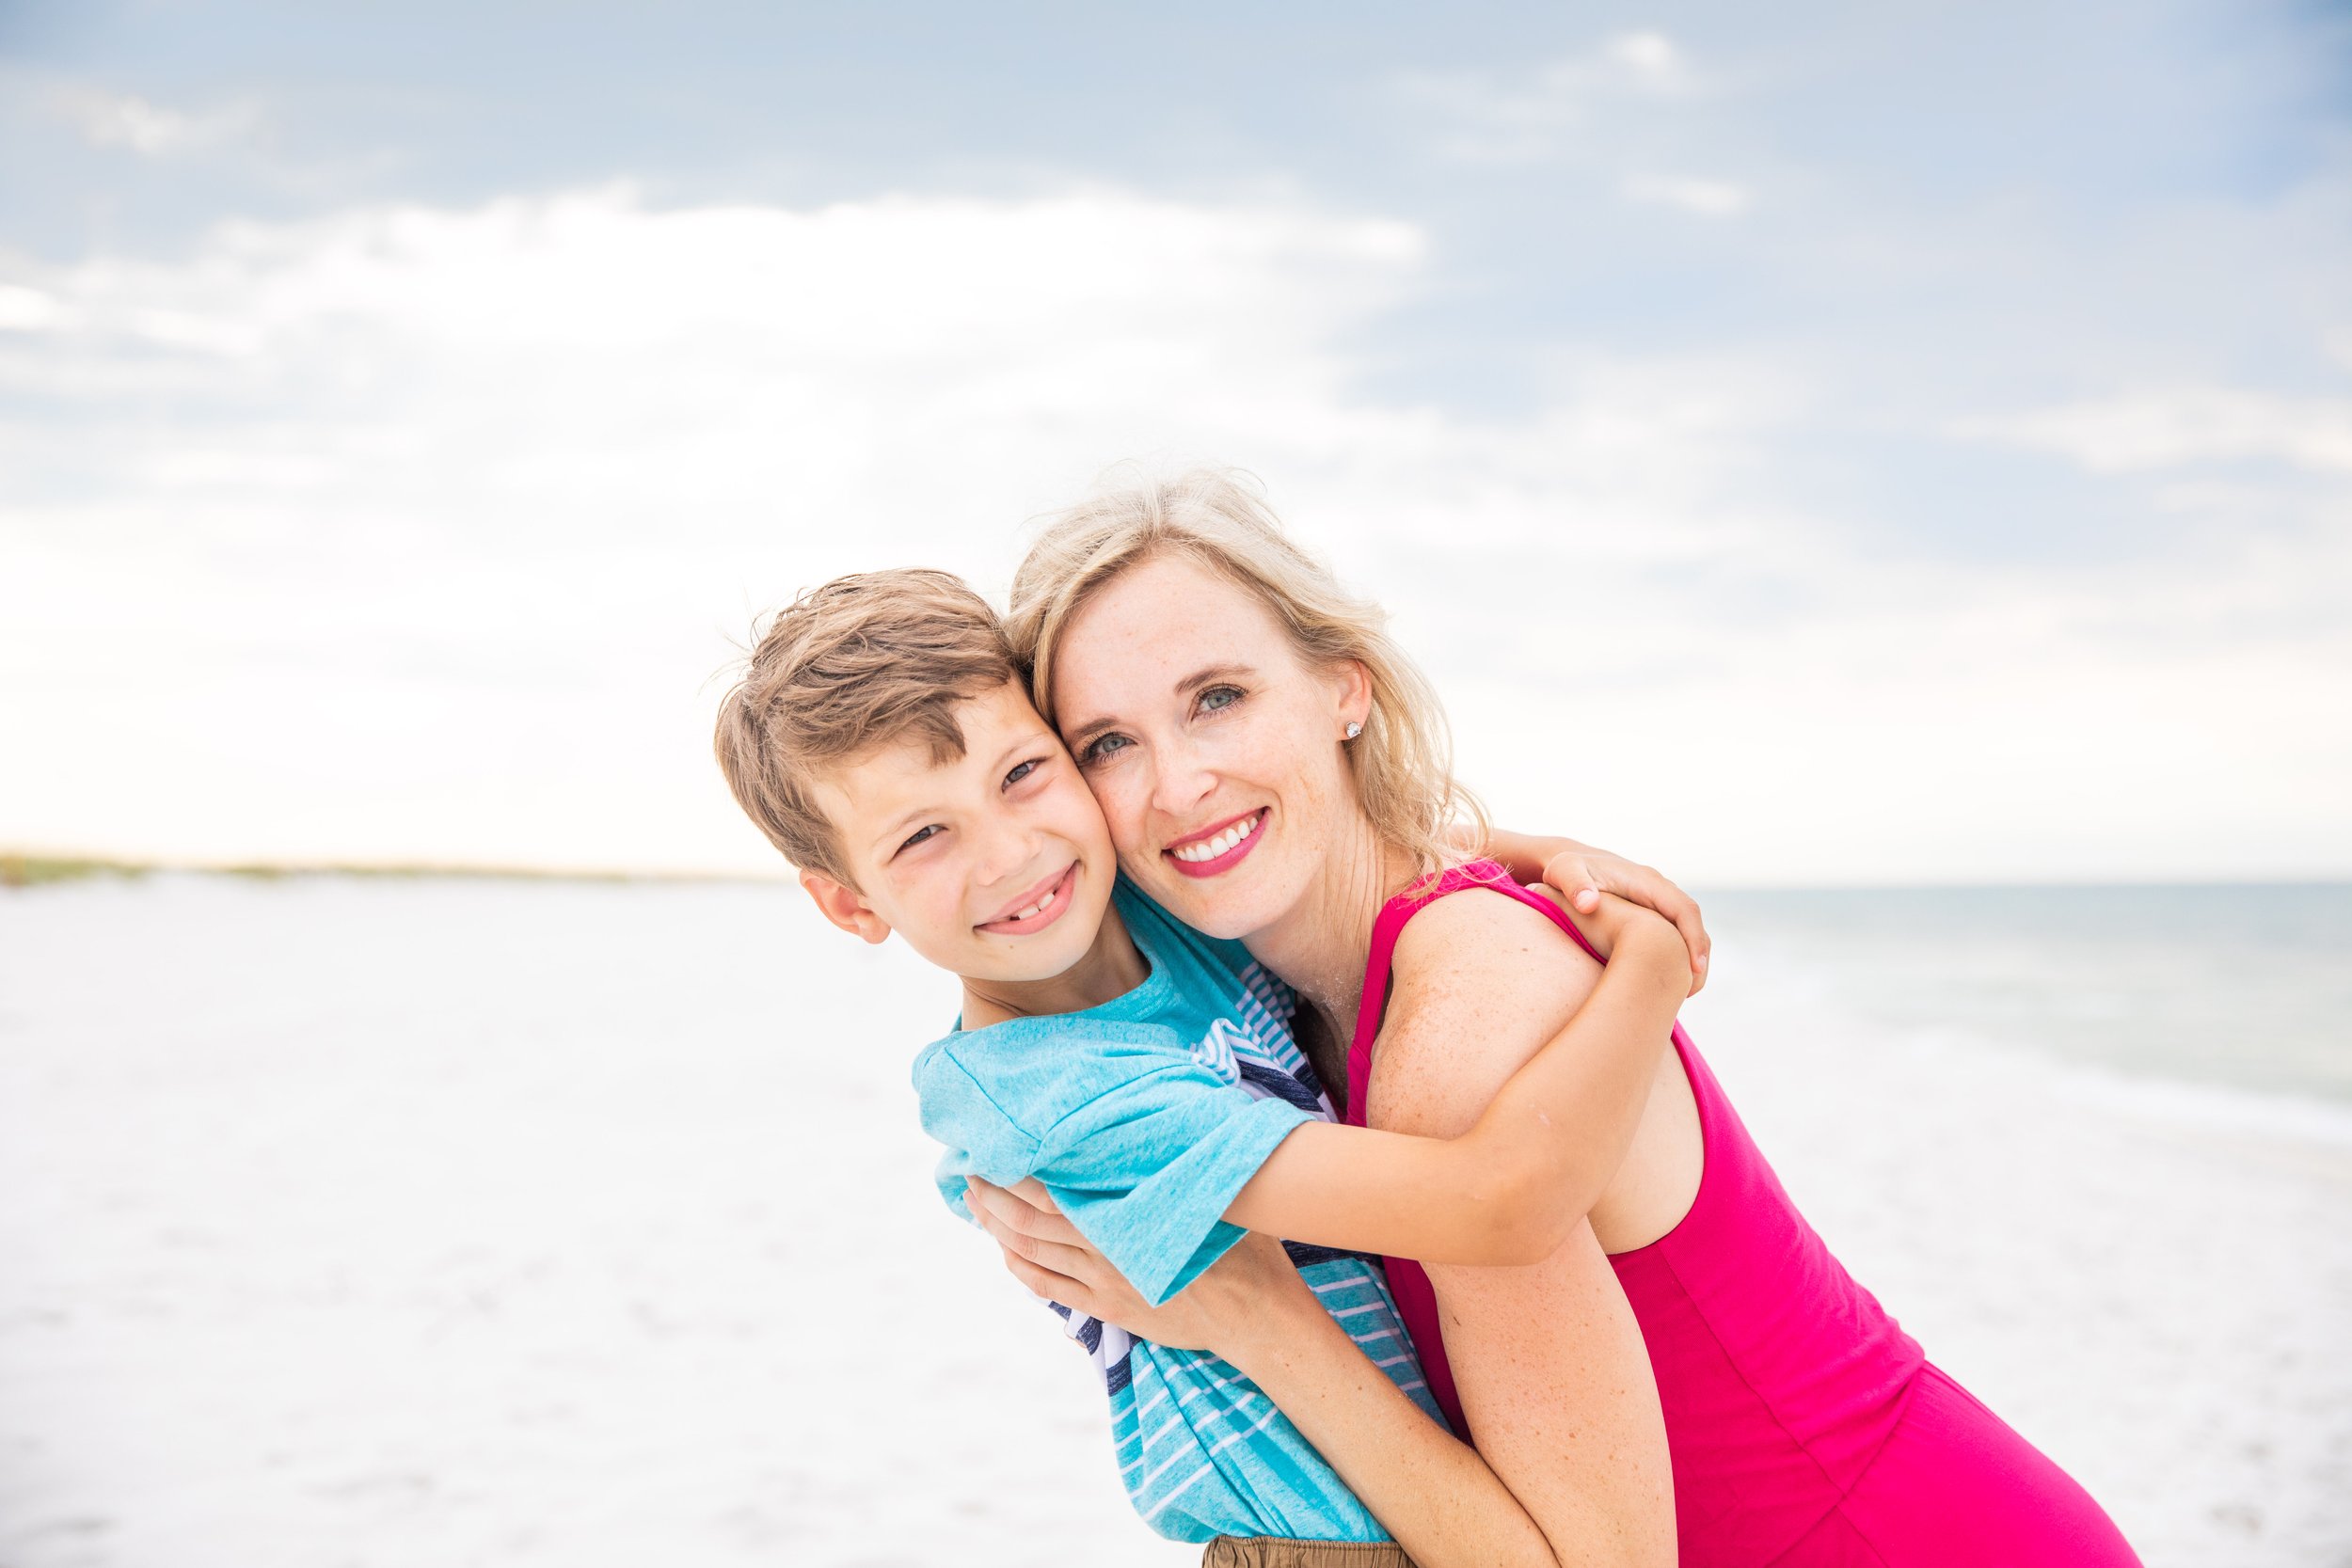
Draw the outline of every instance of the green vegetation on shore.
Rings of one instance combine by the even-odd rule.
[[[0,849],[0,888],[26,888],[100,877],[139,878],[165,871],[273,880],[292,878],[349,877],[375,879],[452,879],[612,883],[761,882],[779,879],[745,875],[580,870],[432,863],[249,863],[217,864],[156,863]]]
[[[135,863],[87,858],[48,856],[9,851],[0,853],[0,886],[15,888],[42,885],[104,875],[137,877],[148,874],[154,867]]]

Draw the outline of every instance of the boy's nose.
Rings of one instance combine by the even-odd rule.
[[[987,837],[980,847],[979,874],[982,884],[993,887],[1014,880],[1035,860],[1036,835],[1025,830],[1001,829]],[[1019,892],[1017,887],[1007,892]]]

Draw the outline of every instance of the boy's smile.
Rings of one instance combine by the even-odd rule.
[[[1069,866],[1013,901],[1007,911],[975,928],[982,931],[1007,935],[1032,935],[1056,923],[1070,909],[1079,869],[1078,863],[1073,860]]]

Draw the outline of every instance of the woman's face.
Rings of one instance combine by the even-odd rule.
[[[1311,885],[1325,850],[1361,816],[1343,747],[1346,724],[1365,717],[1370,689],[1359,666],[1320,671],[1303,665],[1273,613],[1250,592],[1182,556],[1166,556],[1133,566],[1102,590],[1074,616],[1058,651],[1052,695],[1061,732],[1105,816],[1121,867],[1176,917],[1212,936],[1239,938],[1265,928],[1296,907]]]

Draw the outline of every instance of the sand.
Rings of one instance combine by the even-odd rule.
[[[1077,1352],[932,1196],[905,1064],[952,1011],[948,990],[898,949],[871,950],[823,931],[784,889],[164,878],[0,895],[0,1563],[9,1568],[315,1568],[349,1564],[994,1564],[1193,1561],[1131,1519],[1115,1482],[1100,1395]],[[2352,1120],[2328,1105],[2134,1084],[1933,1031],[1891,1037],[1841,1012],[1835,990],[1732,930],[1690,1024],[1795,1195],[1842,1256],[1946,1366],[2091,1486],[2153,1565],[2352,1563]]]

